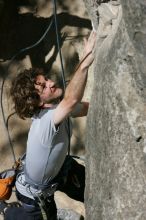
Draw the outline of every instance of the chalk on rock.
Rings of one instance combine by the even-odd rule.
[[[59,209],[58,208],[57,213],[58,220],[82,220],[85,218],[83,216],[70,209]]]

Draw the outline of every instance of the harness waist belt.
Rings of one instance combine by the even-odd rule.
[[[54,183],[48,184],[48,187],[44,189],[39,189],[35,188],[29,184],[25,181],[25,177],[24,173],[22,173],[17,177],[16,184],[16,188],[19,193],[34,200],[35,198],[39,197],[43,197],[45,199],[53,195],[57,189],[58,185],[58,183]]]

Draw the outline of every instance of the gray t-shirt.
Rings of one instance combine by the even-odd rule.
[[[68,151],[69,139],[69,133],[71,137],[72,131],[72,126],[70,121],[70,132],[68,132],[69,129],[68,124],[68,120],[66,119],[56,128],[54,124],[53,117],[55,106],[54,108],[42,109],[40,113],[32,118],[32,122],[28,136],[26,156],[24,173],[23,173],[17,177],[16,186],[17,190],[22,194],[33,199],[33,195],[37,191],[33,187],[34,185],[39,186],[44,186],[56,176],[61,168],[65,159],[66,155]],[[80,112],[83,104],[78,104],[75,109],[70,116],[73,116]]]
[[[28,136],[26,156],[25,173],[27,182],[41,185],[46,184],[56,176],[62,166],[66,156],[68,149],[69,142],[68,127],[68,123],[66,119],[56,128],[54,124],[53,119],[54,109],[43,109],[38,115],[33,117],[32,122]]]

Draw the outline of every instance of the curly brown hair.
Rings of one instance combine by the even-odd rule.
[[[32,117],[34,114],[39,113],[40,109],[40,98],[35,87],[35,81],[37,76],[39,75],[43,75],[43,71],[40,69],[36,69],[32,68],[28,70],[24,70],[24,72],[22,72],[13,80],[10,92],[13,100],[14,101],[14,105],[16,112],[17,113],[19,117],[23,119]]]

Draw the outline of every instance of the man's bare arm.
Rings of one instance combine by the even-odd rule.
[[[84,54],[84,56],[82,60],[79,65],[79,66],[74,75],[72,79],[68,85],[66,89],[65,94],[63,99],[59,104],[56,109],[54,115],[54,121],[55,125],[57,125],[63,120],[72,112],[76,105],[76,104],[80,102],[83,96],[87,80],[88,70],[89,67],[92,63],[94,59],[94,56],[92,52],[95,46],[96,33],[92,31],[88,39],[85,43]]]

